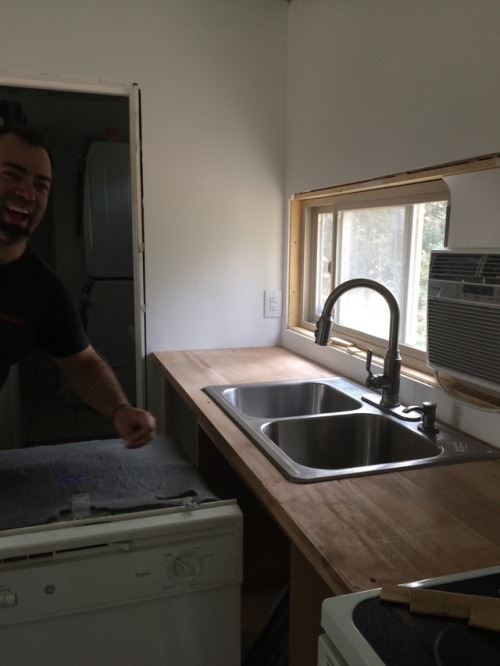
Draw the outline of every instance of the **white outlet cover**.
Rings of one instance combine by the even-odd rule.
[[[264,291],[264,316],[268,318],[273,317],[282,317],[282,290],[269,289]]]

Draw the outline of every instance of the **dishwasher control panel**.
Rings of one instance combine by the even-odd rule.
[[[164,538],[132,538],[122,541],[99,543],[52,552],[19,555],[3,561],[0,567],[0,625],[94,609],[132,603],[161,597],[191,593],[223,586],[241,583],[242,573],[241,525],[239,519],[211,528],[209,522],[203,530],[175,532],[167,531]]]

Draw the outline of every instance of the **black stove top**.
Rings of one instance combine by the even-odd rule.
[[[383,602],[378,598],[364,600],[353,610],[353,621],[356,627],[387,666],[500,666],[500,633],[484,630],[469,627],[467,621],[410,613],[408,607]],[[432,586],[430,589],[496,597],[500,597],[500,572],[474,578]]]

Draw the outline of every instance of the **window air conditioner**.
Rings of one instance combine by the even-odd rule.
[[[447,373],[477,385],[498,391],[500,387],[500,251],[436,250],[431,253],[428,289],[428,316],[427,320],[428,336],[428,363],[430,367]]]

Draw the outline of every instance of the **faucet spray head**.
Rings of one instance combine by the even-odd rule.
[[[315,332],[315,343],[322,346],[326,346],[329,340],[332,321],[331,317],[322,314],[318,320]]]

